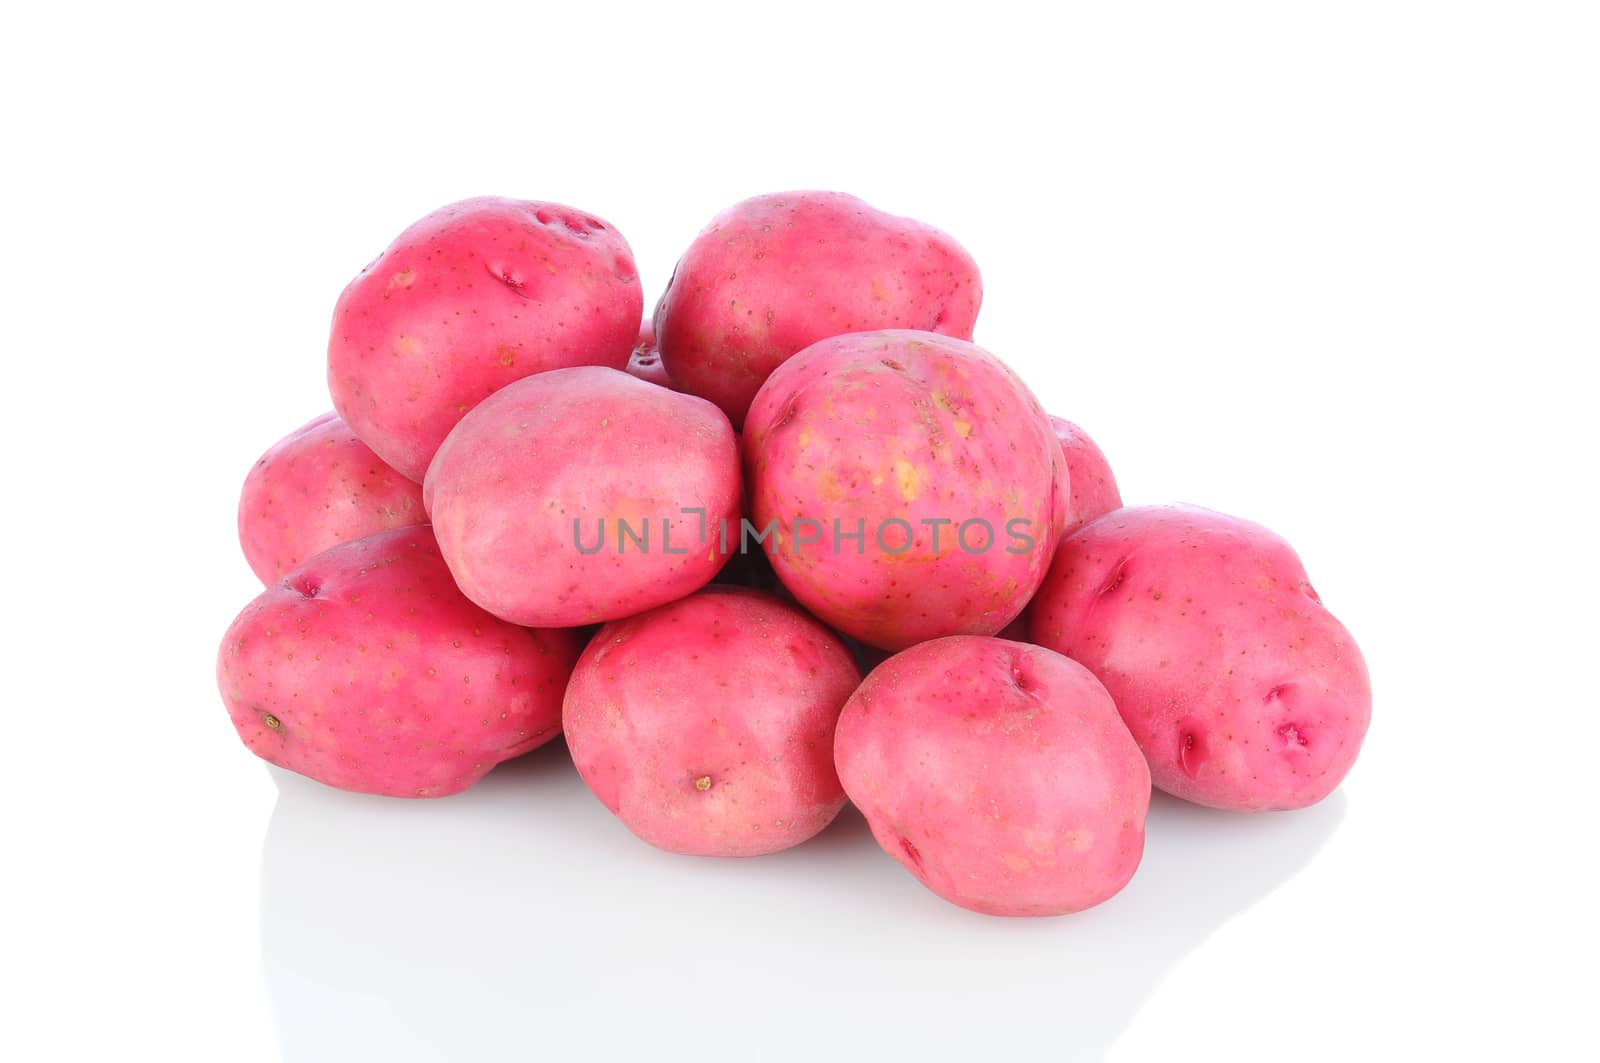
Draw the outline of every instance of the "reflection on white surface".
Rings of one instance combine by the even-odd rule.
[[[589,795],[559,743],[498,769],[473,791],[443,800],[410,802],[343,794],[284,772],[263,852],[262,935],[266,975],[286,1060],[603,1059],[699,1061],[932,1057],[965,1048],[986,1059],[1056,1045],[1059,1058],[1095,1060],[1108,1051],[1167,971],[1223,922],[1254,904],[1305,865],[1334,832],[1346,810],[1342,792],[1302,813],[1252,816],[1212,812],[1155,795],[1142,867],[1124,893],[1092,911],[1055,919],[999,919],[967,913],[934,897],[878,849],[853,809],[819,838],[792,851],[751,860],[695,859],[660,853],[637,841]]]

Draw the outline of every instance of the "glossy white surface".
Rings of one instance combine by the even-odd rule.
[[[777,17],[748,4],[701,16],[665,8],[632,15],[382,5],[362,15],[133,7],[9,15],[0,80],[7,96],[5,408],[7,586],[4,705],[6,1059],[493,1060],[1582,1058],[1595,1055],[1592,765],[1596,736],[1593,361],[1599,348],[1595,26],[1585,5],[1344,4],[1316,15],[1280,4],[1074,8],[1058,25],[984,8],[821,6]],[[1377,696],[1364,757],[1335,798],[1302,813],[1240,818],[1156,800],[1144,865],[1126,892],[1091,913],[1049,921],[988,920],[942,904],[877,849],[854,813],[796,851],[742,863],[673,858],[637,843],[586,791],[556,747],[497,771],[472,793],[428,804],[355,797],[266,771],[236,740],[214,689],[212,659],[223,628],[258,588],[236,550],[233,507],[239,482],[261,449],[320,410],[326,321],[339,287],[406,223],[444,201],[485,192],[552,198],[597,211],[629,235],[652,301],[682,247],[716,210],[756,191],[833,186],[947,228],[975,254],[987,282],[978,336],[1103,446],[1130,502],[1188,500],[1265,522],[1295,543],[1324,599],[1363,643]]]

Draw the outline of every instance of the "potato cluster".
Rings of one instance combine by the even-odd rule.
[[[486,197],[448,205],[410,226],[348,285],[336,304],[326,364],[333,409],[273,445],[246,477],[237,515],[245,558],[267,588],[231,624],[218,654],[218,686],[241,740],[260,758],[341,789],[403,798],[462,792],[498,764],[564,735],[575,767],[597,798],[643,841],[678,854],[752,857],[804,843],[853,802],[883,849],[941,898],[982,913],[1039,916],[1077,911],[1115,895],[1139,866],[1151,786],[1213,808],[1246,811],[1301,808],[1327,797],[1353,765],[1370,720],[1370,684],[1358,646],[1323,605],[1290,546],[1261,525],[1190,506],[1124,506],[1106,457],[1079,427],[1050,415],[1004,361],[971,342],[983,290],[975,262],[948,234],[841,194],[811,191],[758,196],[719,214],[684,253],[649,321],[629,244],[598,216],[558,204]]]

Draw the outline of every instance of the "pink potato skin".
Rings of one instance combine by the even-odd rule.
[[[1036,916],[1075,912],[1105,901],[1129,882],[1141,859],[1151,783],[1148,768],[1102,685],[1082,665],[1041,647],[990,637],[954,636],[923,643],[892,657],[874,669],[844,707],[836,733],[834,759],[850,801],[862,811],[879,845],[939,896],[965,908],[993,915]]]
[[[328,353],[328,382],[336,409],[364,443],[405,476],[420,482],[437,447],[459,419],[478,402],[513,381],[550,369],[579,365],[626,366],[633,348],[642,311],[642,292],[630,248],[619,232],[590,214],[557,204],[480,196],[443,207],[408,228],[346,287],[335,308]]]
[[[254,574],[267,585],[326,548],[389,529],[427,523],[420,487],[383,462],[331,411],[312,420],[272,446],[257,462],[245,479],[238,509],[238,530],[242,549]]]
[[[981,278],[971,256],[948,235],[921,222],[884,213],[852,196],[828,191],[800,191],[757,196],[720,213],[685,252],[655,310],[654,323],[666,369],[678,387],[716,402],[738,428],[763,381],[782,361],[818,340],[844,333],[892,328],[923,329],[970,341],[982,298]]]
[[[893,330],[829,338],[813,345],[776,369],[752,405],[742,441],[757,530],[777,521],[778,535],[763,544],[781,580],[802,605],[829,625],[869,645],[892,651],[951,633],[993,635],[1015,618],[1040,584],[1055,548],[1058,492],[1065,487],[1059,446],[1035,397],[1001,361],[970,343],[924,332]],[[962,550],[959,526],[968,521],[988,521],[994,539],[973,523]],[[865,528],[863,544],[832,536],[835,519],[842,534]],[[822,525],[819,542],[799,543],[818,531],[797,518]],[[1007,534],[1011,521],[1028,539]],[[915,536],[905,550],[906,528],[908,524]]]
[[[1111,469],[1103,453],[1091,438],[1072,422],[1050,415],[1049,421],[1062,448],[1069,479],[1068,505],[1062,535],[1070,534],[1085,523],[1122,506],[1121,496]]]
[[[1284,540],[1259,525],[1192,506],[1149,506],[1120,509],[1093,521],[1065,539],[1029,615],[1032,640],[1082,662],[1104,683],[1149,762],[1155,786],[1186,800],[1221,809],[1249,811],[1302,808],[1325,798],[1346,775],[1358,753],[1370,721],[1371,691],[1364,659],[1349,633],[1322,605],[1295,553]]]
[[[660,849],[688,855],[755,856],[790,848],[814,836],[832,821],[846,801],[833,765],[833,734],[839,711],[860,680],[853,658],[839,638],[802,612],[765,593],[715,585],[674,603],[606,625],[582,654],[566,694],[562,719],[573,761],[595,795],[637,836]]]
[[[652,324],[649,320],[645,320],[641,325],[638,337],[626,367],[627,372],[638,378],[665,388],[672,389],[673,385],[660,355]]]
[[[217,662],[218,688],[244,745],[262,759],[342,790],[391,796],[441,797],[467,789],[499,762],[524,754],[559,735],[561,697],[579,648],[575,632],[556,630],[529,630],[499,621],[468,602],[456,589],[427,526],[395,529],[330,548],[266,589],[238,615],[223,639]]]
[[[725,560],[720,549],[720,522],[726,520],[736,541],[742,491],[737,446],[728,420],[706,400],[662,389],[615,369],[582,367],[548,372],[509,385],[469,413],[440,447],[424,482],[424,499],[444,556],[463,594],[499,618],[535,627],[574,627],[630,615],[689,594],[713,579]],[[619,519],[631,528],[645,544],[623,537]]]

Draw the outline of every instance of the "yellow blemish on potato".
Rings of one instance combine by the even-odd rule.
[[[971,423],[963,420],[956,420],[953,425],[958,434],[964,439],[970,437],[972,429]]]
[[[1002,857],[1008,869],[1018,874],[1030,870],[1033,866],[1032,860],[1020,853],[1008,852]]]
[[[809,430],[802,430],[799,435],[797,440],[797,444],[800,449],[804,449],[809,445],[811,438]]]
[[[411,287],[415,280],[416,272],[413,268],[394,273],[387,287],[391,289],[396,287],[405,288]]]
[[[824,469],[817,476],[817,491],[822,500],[829,503],[835,503],[843,500],[847,494],[846,487],[839,478],[836,472],[831,469]]]
[[[1055,839],[1047,832],[1029,829],[1023,832],[1022,839],[1029,850],[1038,857],[1046,857],[1054,854],[1056,847]]]
[[[413,355],[419,353],[421,349],[420,342],[412,336],[400,335],[395,338],[393,346],[396,353],[404,355]]]
[[[943,391],[937,391],[932,394],[933,402],[947,413],[955,414],[956,410],[954,405]]]
[[[922,482],[922,470],[910,462],[903,459],[897,459],[894,463],[894,470],[899,492],[903,500],[907,502],[914,501],[920,493]]]
[[[708,774],[697,778],[694,783],[696,790],[702,792],[708,791],[712,785],[712,779]]]

